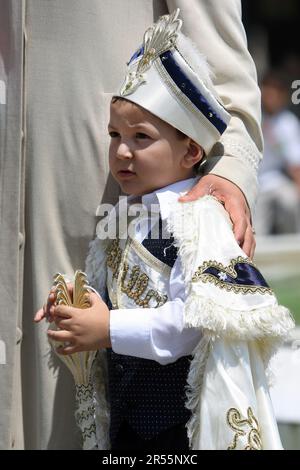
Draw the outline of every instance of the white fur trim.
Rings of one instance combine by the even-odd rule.
[[[95,238],[89,245],[89,251],[86,260],[85,272],[86,272],[88,280],[91,286],[97,290],[102,297],[104,297],[106,288],[106,254],[107,240],[102,240]]]
[[[200,80],[202,80],[207,87],[213,88],[212,80],[211,79],[212,73],[207,62],[206,58],[198,49],[196,44],[189,38],[181,32],[178,35],[176,43],[176,47],[185,60],[196,74]]]
[[[195,327],[202,328],[210,334],[221,336],[225,339],[242,340],[246,341],[259,340],[267,337],[280,338],[285,338],[287,334],[294,326],[289,310],[283,306],[275,305],[243,311],[226,308],[207,298],[201,298],[194,291],[188,297],[184,307],[185,325],[188,327]]]

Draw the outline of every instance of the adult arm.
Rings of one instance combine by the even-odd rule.
[[[184,30],[207,58],[213,74],[213,81],[215,89],[232,117],[229,125],[220,140],[213,148],[203,169],[205,175],[201,180],[182,201],[193,200],[210,193],[222,201],[232,220],[235,237],[246,254],[252,258],[255,247],[255,241],[251,225],[251,214],[257,194],[257,167],[262,156],[263,144],[260,122],[261,118],[260,93],[258,86],[255,66],[247,48],[247,41],[241,17],[241,0],[227,0],[223,2],[216,0],[166,0],[170,12],[179,6],[184,24]]]
[[[216,0],[167,0],[167,4],[170,11],[180,7],[184,31],[194,42],[200,51],[205,55],[213,73],[213,80],[214,86],[223,103],[232,116],[229,126],[221,138],[220,142],[214,146],[208,158],[205,173],[217,175],[230,181],[240,188],[247,200],[249,207],[253,208],[257,193],[257,167],[262,155],[263,143],[260,123],[261,119],[260,92],[258,86],[255,66],[247,48],[247,41],[241,17],[241,0],[227,0],[223,2]]]

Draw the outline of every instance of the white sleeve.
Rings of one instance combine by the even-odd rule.
[[[110,331],[112,347],[113,351],[119,354],[129,355],[142,358],[154,360],[162,364],[172,363],[182,356],[190,355],[200,340],[201,334],[200,329],[188,328],[190,329],[183,328],[183,315],[185,296],[185,292],[184,285],[181,273],[181,264],[178,257],[172,269],[170,278],[169,295],[169,300],[162,307],[154,308],[118,309],[110,311]]]

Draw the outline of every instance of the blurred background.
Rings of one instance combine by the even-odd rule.
[[[258,173],[260,190],[256,210],[253,221],[257,236],[257,246],[255,259],[282,304],[290,308],[298,325],[293,336],[282,349],[273,366],[279,381],[271,391],[284,448],[289,449],[300,449],[300,123],[300,46],[299,35],[300,15],[299,0],[242,0],[243,18],[250,52],[256,64],[262,96],[262,125],[265,143],[264,158]]]

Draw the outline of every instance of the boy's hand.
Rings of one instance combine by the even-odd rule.
[[[107,306],[97,294],[91,292],[90,301],[91,307],[84,310],[72,307],[61,305],[53,307],[53,317],[56,324],[62,331],[48,330],[47,334],[51,339],[69,343],[67,346],[58,348],[57,353],[65,355],[72,354],[76,352],[97,350],[99,349],[111,347],[109,328],[109,321],[110,313]]]
[[[34,322],[38,323],[39,322],[44,319],[47,319],[50,323],[54,321],[53,315],[54,311],[54,307],[56,300],[56,288],[55,286],[51,288],[47,301],[43,306],[42,308],[38,310],[34,318]],[[73,284],[71,283],[67,283],[68,291],[71,298],[72,298],[73,294]]]
[[[215,197],[221,202],[223,203],[226,210],[229,214],[233,224],[233,229],[235,237],[240,246],[247,255],[252,259],[254,254],[256,244],[254,234],[251,223],[251,216],[250,211],[243,193],[234,183],[224,178],[212,174],[203,176],[200,180],[188,193],[188,194],[179,198],[179,202],[187,202],[195,200],[205,195],[209,194]]]

